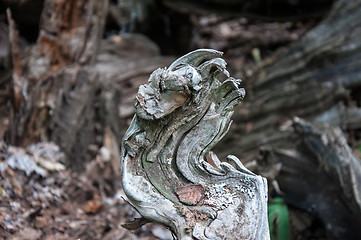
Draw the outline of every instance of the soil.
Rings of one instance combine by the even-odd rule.
[[[100,239],[104,240],[125,239],[173,239],[170,231],[158,224],[148,224],[135,231],[130,231],[120,226],[128,220],[141,217],[125,200],[125,196],[122,191],[120,175],[114,172],[103,171],[104,174],[91,176],[92,172],[76,173],[64,168],[61,163],[63,156],[54,143],[40,143],[26,149],[7,146],[3,141],[1,150],[0,173],[0,238],[17,240],[56,239]],[[107,161],[96,165],[101,171],[110,167]],[[45,165],[43,160],[47,161]]]

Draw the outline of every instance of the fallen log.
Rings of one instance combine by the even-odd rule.
[[[265,146],[283,146],[288,144],[283,135],[279,130],[280,126],[286,121],[296,116],[301,117],[308,121],[315,122],[326,122],[348,132],[355,131],[360,131],[361,113],[360,91],[361,87],[361,62],[358,60],[361,56],[360,48],[361,44],[361,1],[339,1],[335,2],[329,14],[319,25],[312,29],[302,38],[293,44],[289,48],[274,55],[272,59],[268,59],[247,81],[248,91],[247,97],[241,106],[236,109],[234,117],[235,123],[228,134],[216,148],[221,157],[225,157],[229,153],[235,153],[243,159],[251,160],[257,155],[260,147]],[[243,137],[246,133],[248,138]]]
[[[270,182],[277,183],[277,188],[278,195],[282,196],[290,205],[311,213],[312,215],[321,220],[325,227],[329,239],[361,239],[361,161],[353,153],[348,145],[345,137],[339,127],[333,127],[326,124],[322,124],[312,125],[299,118],[295,118],[291,124],[284,130],[286,139],[291,143],[287,146],[273,147],[263,148],[257,162],[257,169],[256,171],[267,177]]]

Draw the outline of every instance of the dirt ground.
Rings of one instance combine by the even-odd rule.
[[[1,151],[0,174],[0,220],[1,224],[0,233],[1,239],[33,240],[38,239],[120,239],[172,239],[171,232],[158,224],[148,224],[137,231],[131,232],[121,227],[126,221],[140,217],[124,199],[125,195],[122,191],[119,174],[112,173],[93,176],[86,174],[79,174],[66,169],[61,163],[63,156],[56,145],[52,143],[41,143],[25,148],[7,147],[3,141]],[[110,166],[103,162],[96,166],[103,170]],[[5,162],[6,154],[8,158]]]

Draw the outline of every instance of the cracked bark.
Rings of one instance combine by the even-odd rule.
[[[11,121],[10,143],[24,146],[39,141],[55,141],[67,155],[69,160],[68,165],[76,169],[82,169],[89,156],[88,146],[95,143],[97,129],[95,123],[99,116],[98,112],[103,111],[103,113],[116,112],[116,95],[115,91],[102,85],[99,75],[93,68],[102,36],[104,27],[108,1],[61,1],[47,0],[44,4],[41,19],[40,30],[37,42],[33,49],[27,64],[27,68],[22,79],[22,87],[23,101],[13,108],[13,115]],[[105,122],[106,127],[110,127],[114,132],[118,131],[120,121],[115,114],[100,116],[100,121]],[[103,110],[99,110],[93,106],[97,103]]]
[[[278,130],[283,123],[295,116],[301,117],[308,121],[315,122],[326,122],[334,126],[338,126],[347,132],[355,131],[361,128],[360,90],[361,86],[361,63],[358,59],[360,58],[361,34],[361,1],[341,1],[335,2],[331,12],[320,24],[310,31],[299,41],[291,45],[289,49],[278,53],[266,64],[259,69],[247,82],[249,88],[247,97],[241,106],[235,110],[234,123],[229,133],[217,147],[221,157],[225,157],[229,152],[236,153],[244,159],[251,160],[258,154],[258,149],[263,145],[278,146],[287,146],[288,142],[284,140],[284,135]],[[247,133],[247,138],[242,137]]]
[[[285,134],[285,139],[290,142],[288,147],[284,146],[275,148],[269,147],[264,147],[261,152],[258,158],[258,172],[267,177],[269,181],[276,181],[281,192],[279,194],[291,205],[309,212],[321,220],[326,226],[328,238],[333,239],[357,239],[361,238],[361,232],[360,228],[361,220],[361,189],[360,185],[361,177],[361,161],[353,153],[348,145],[345,137],[339,127],[333,127],[323,123],[318,123],[313,125],[301,119],[295,118],[289,126],[284,130]]]

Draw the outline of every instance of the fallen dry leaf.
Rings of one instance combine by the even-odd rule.
[[[81,207],[84,212],[90,214],[94,214],[99,212],[103,209],[103,205],[100,200],[94,199],[88,201]]]
[[[35,219],[35,227],[39,229],[45,227],[47,225],[48,221],[44,216],[37,216]]]
[[[28,227],[23,229],[14,236],[13,236],[12,240],[35,240],[40,239],[41,235],[41,232],[35,229]]]

